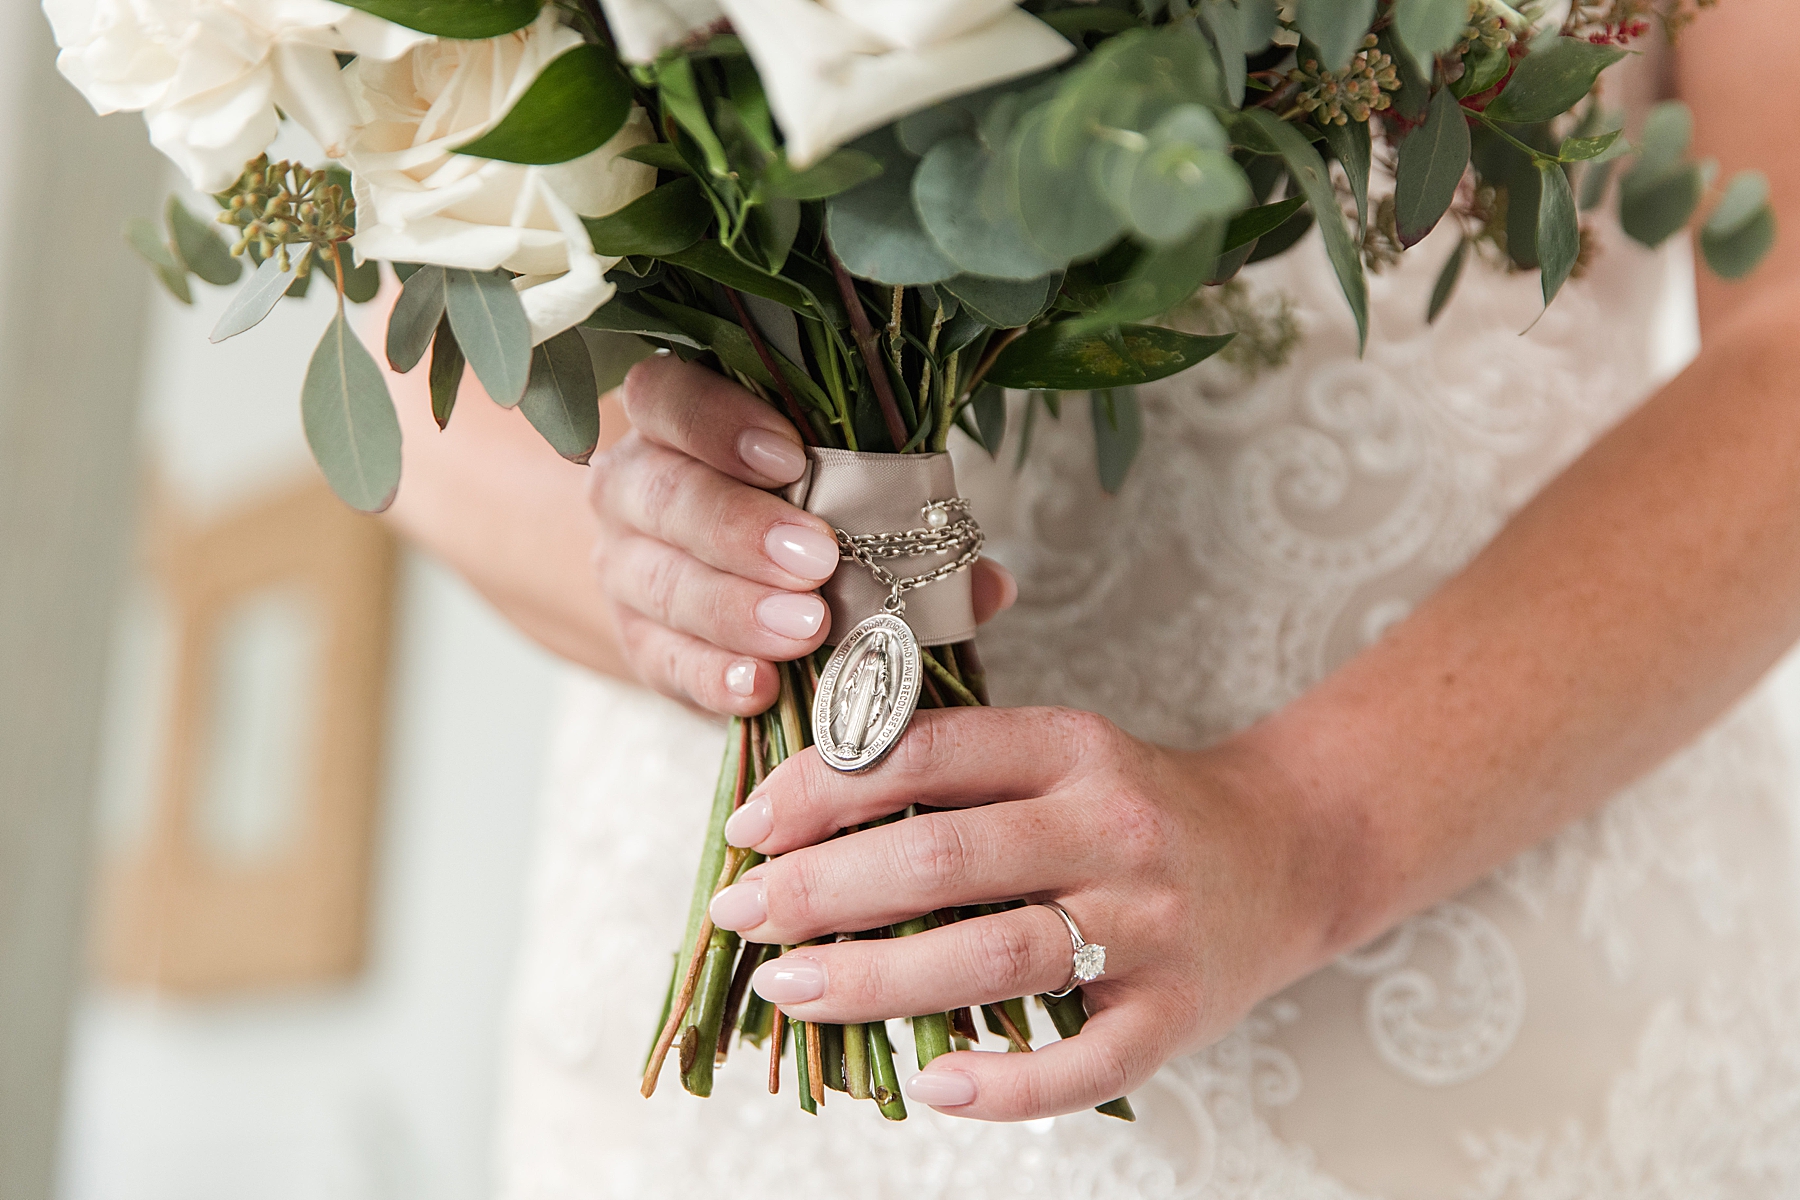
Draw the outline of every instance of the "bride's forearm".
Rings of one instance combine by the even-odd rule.
[[[1752,685],[1800,635],[1800,379],[1791,368],[1800,338],[1800,282],[1759,285],[1758,295],[1709,332],[1705,349],[1690,368],[1604,437],[1519,513],[1488,548],[1389,633],[1285,710],[1240,736],[1242,747],[1281,767],[1340,848],[1321,955],[1337,953],[1450,894],[1589,810],[1692,738]]]

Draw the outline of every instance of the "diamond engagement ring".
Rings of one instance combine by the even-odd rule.
[[[1072,992],[1077,986],[1090,983],[1100,978],[1105,972],[1106,948],[1102,945],[1085,941],[1072,917],[1059,903],[1052,901],[1035,902],[1051,909],[1060,916],[1067,927],[1072,943],[1073,957],[1070,981],[1059,991],[1044,993],[1052,998],[1062,998]]]

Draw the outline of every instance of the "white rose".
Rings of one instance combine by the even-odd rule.
[[[277,132],[277,106],[307,127],[328,152],[336,154],[353,115],[333,51],[388,59],[432,38],[329,0],[42,0],[59,46],[58,67],[100,113],[143,110],[152,140],[200,190],[216,193],[235,181],[246,163],[268,147]]]
[[[650,62],[662,51],[726,16],[749,50],[786,139],[790,160],[804,166],[847,140],[941,100],[1049,66],[1074,52],[1069,42],[1044,23],[1016,10],[1016,0],[601,0],[622,55],[630,61]]]
[[[623,150],[653,140],[648,117],[638,109],[608,143],[582,158],[550,166],[529,166],[454,154],[453,149],[493,129],[551,61],[582,41],[548,6],[533,25],[515,33],[477,42],[446,39],[418,46],[391,63],[357,60],[343,74],[363,118],[347,139],[343,161],[354,177],[359,229],[353,243],[361,256],[483,270],[502,267],[522,274],[517,283],[536,343],[577,324],[614,293],[602,276],[618,259],[596,256],[581,218],[607,215],[654,188],[655,168],[618,157]]]

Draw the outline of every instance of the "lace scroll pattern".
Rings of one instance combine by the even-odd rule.
[[[1051,1200],[1746,1200],[1800,1194],[1800,954],[1786,878],[1794,866],[1785,770],[1754,702],[1609,805],[1447,902],[1263,1005],[1218,1045],[1171,1062],[1135,1099],[1142,1120],[1130,1128],[1085,1113],[1033,1127],[989,1127],[919,1113],[899,1127],[838,1103],[812,1121],[764,1095],[759,1066],[728,1065],[708,1103],[667,1088],[647,1104],[632,1087],[663,984],[657,969],[678,936],[702,812],[676,798],[709,795],[717,727],[610,685],[582,685],[557,759],[513,1029],[501,1152],[506,1200],[730,1194],[740,1199],[843,1194],[885,1200],[1029,1196]],[[1216,363],[1143,390],[1145,448],[1117,498],[1097,491],[1085,400],[1068,396],[1061,420],[1040,419],[1024,470],[965,454],[957,472],[997,555],[1020,577],[1021,602],[981,635],[999,702],[1075,704],[1167,745],[1201,746],[1279,707],[1371,640],[1477,551],[1519,505],[1653,385],[1655,307],[1681,285],[1679,252],[1650,255],[1603,231],[1601,254],[1537,325],[1536,279],[1471,272],[1434,330],[1418,316],[1449,242],[1435,236],[1371,285],[1375,330],[1360,361],[1317,242],[1246,273],[1254,287],[1283,289],[1307,331],[1293,363],[1252,380]]]

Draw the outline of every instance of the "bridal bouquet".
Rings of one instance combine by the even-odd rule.
[[[184,301],[193,276],[222,286],[255,263],[213,336],[241,334],[323,268],[340,301],[299,390],[307,438],[328,480],[350,505],[380,511],[400,484],[400,433],[380,368],[346,323],[342,301],[371,298],[386,260],[403,282],[382,350],[395,372],[426,366],[438,424],[451,420],[467,366],[492,401],[520,408],[559,453],[585,462],[598,442],[597,381],[587,337],[626,334],[717,368],[785,413],[812,451],[793,498],[837,525],[845,563],[830,586],[836,647],[782,667],[779,700],[768,714],[732,722],[684,940],[643,1082],[648,1095],[674,1049],[683,1086],[704,1096],[737,1035],[768,1050],[770,1091],[791,1054],[801,1106],[812,1112],[832,1088],[904,1117],[887,1025],[793,1026],[746,986],[754,967],[782,952],[712,927],[706,904],[756,858],[724,843],[724,820],[781,761],[811,745],[841,770],[874,766],[915,709],[986,703],[963,572],[982,545],[944,457],[953,429],[994,453],[1006,432],[1005,388],[1028,392],[1024,427],[1067,392],[1088,394],[1102,484],[1116,491],[1141,440],[1134,386],[1174,374],[1228,347],[1232,329],[1184,330],[1171,311],[1316,231],[1360,335],[1368,331],[1365,274],[1448,221],[1459,233],[1423,319],[1438,317],[1472,252],[1507,270],[1538,271],[1546,306],[1586,261],[1583,215],[1613,196],[1625,232],[1651,246],[1683,228],[1712,196],[1698,242],[1713,271],[1745,275],[1774,240],[1765,181],[1745,172],[1715,192],[1710,165],[1689,161],[1686,109],[1661,105],[1631,145],[1597,83],[1637,40],[1686,20],[1680,0],[1614,0],[1544,11],[1490,0],[302,0],[46,0],[67,75],[101,110],[143,110],[152,138],[216,204],[230,243],[179,200],[169,201],[166,231],[139,221],[127,238]],[[909,1014],[918,1063],[980,1038],[975,1013]],[[331,162],[270,162],[265,154],[283,118],[304,126]],[[1019,1053],[1032,1044],[1026,1003],[984,1005],[980,1024]],[[999,896],[988,908],[931,912],[889,929],[845,931],[838,938],[898,937],[1023,901]],[[1060,1036],[1078,1033],[1085,1016],[1079,989],[1042,1000]]]

